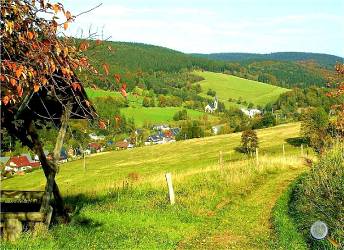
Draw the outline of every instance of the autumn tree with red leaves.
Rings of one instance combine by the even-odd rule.
[[[92,119],[96,117],[95,111],[88,100],[84,88],[75,73],[99,73],[91,64],[83,52],[89,48],[89,42],[77,40],[65,36],[63,32],[75,18],[69,11],[65,10],[62,4],[31,0],[1,0],[1,18],[0,22],[1,38],[1,65],[0,69],[1,91],[1,129],[6,129],[9,134],[16,137],[26,146],[38,155],[47,180],[46,193],[43,199],[43,207],[47,208],[50,204],[54,204],[55,211],[60,215],[66,217],[62,198],[55,180],[55,176],[58,170],[56,163],[59,158],[67,125],[69,119]],[[38,125],[50,120],[60,128],[54,151],[54,161],[48,161],[43,151],[43,147],[37,132]],[[105,74],[109,73],[109,65],[104,67]]]
[[[335,126],[338,132],[337,134],[343,139],[344,137],[344,103],[342,103],[340,104],[335,106],[334,109],[338,111],[337,118],[336,123],[335,121]],[[344,96],[344,81],[340,81],[342,82],[338,82],[336,87],[334,91],[332,91],[329,95],[333,97],[335,97]],[[344,64],[342,63],[340,64],[338,63],[335,68],[337,73],[341,76],[344,76]]]

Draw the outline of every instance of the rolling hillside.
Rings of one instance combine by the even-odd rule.
[[[120,112],[127,118],[133,118],[136,126],[141,127],[146,123],[155,124],[168,123],[173,121],[173,117],[175,113],[183,109],[182,107],[142,107],[142,97],[133,97],[129,92],[128,99],[129,107],[124,108],[120,108]],[[99,89],[95,90],[87,87],[86,91],[90,99],[93,100],[98,97],[104,97],[108,96],[117,97],[121,97],[120,93],[112,91],[107,91]],[[193,119],[201,118],[206,113],[190,109],[186,109],[189,117]],[[211,121],[216,121],[219,119],[211,114],[207,114],[208,120]]]
[[[263,83],[258,82],[220,73],[206,72],[202,72],[198,71],[194,73],[206,79],[200,82],[202,89],[202,94],[204,97],[209,89],[215,90],[217,94],[219,100],[223,102],[228,106],[233,105],[237,105],[236,101],[232,102],[228,101],[230,97],[231,98],[237,100],[241,97],[243,101],[247,101],[247,104],[251,102],[256,105],[260,105],[263,106],[267,104],[276,101],[280,94],[284,93],[288,91],[288,89],[283,88]]]
[[[316,53],[296,52],[277,52],[273,53],[266,54],[248,53],[222,53],[200,54],[193,54],[193,55],[204,58],[215,60],[229,61],[260,60],[292,61],[296,62],[301,61],[312,60],[325,67],[332,68],[338,62],[343,62],[344,58],[338,56],[327,54]]]
[[[101,72],[104,61],[110,65],[110,73],[106,81],[100,81],[95,78],[80,77],[86,82],[94,83],[100,87],[107,89],[113,84],[113,74],[120,73],[122,77],[128,84],[130,90],[139,82],[150,88],[157,90],[168,87],[171,84],[178,82],[176,75],[196,69],[201,69],[214,72],[226,72],[246,79],[257,80],[267,74],[271,76],[267,81],[259,80],[261,81],[275,84],[279,86],[290,88],[296,86],[305,88],[312,85],[323,86],[331,79],[337,78],[332,66],[343,58],[324,54],[319,54],[292,52],[281,52],[264,55],[233,53],[225,53],[205,55],[201,55],[187,54],[166,48],[162,47],[138,43],[116,42],[103,42],[101,45],[87,52],[90,58],[99,68]],[[108,50],[108,46],[112,47],[111,51]],[[175,74],[171,81],[171,74]]]
[[[240,141],[240,133],[179,142],[174,144],[150,146],[123,151],[107,152],[86,158],[86,169],[81,159],[61,165],[57,180],[68,205],[75,208],[71,224],[55,226],[47,233],[33,237],[25,235],[14,245],[5,242],[4,249],[107,249],[111,248],[130,249],[188,249],[193,248],[220,249],[226,248],[237,249],[277,249],[279,245],[271,226],[271,211],[277,199],[292,180],[306,170],[299,157],[299,149],[286,143],[286,158],[281,158],[282,145],[286,139],[298,136],[300,124],[294,123],[258,131],[261,158],[258,166],[254,161],[235,151]],[[2,182],[2,189],[44,189],[44,173],[39,170],[23,176],[19,176]],[[172,172],[176,196],[176,206],[168,206],[164,176],[165,172]],[[223,150],[224,162],[222,167],[218,165],[219,150]]]

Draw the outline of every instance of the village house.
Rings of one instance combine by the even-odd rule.
[[[36,168],[41,167],[40,162],[32,161],[29,160],[26,155],[22,155],[20,156],[14,156],[10,157],[10,158],[5,165],[5,166],[4,170],[8,172],[9,171],[18,172],[23,172]]]
[[[98,143],[90,143],[88,146],[89,150],[90,148],[91,153],[98,153],[103,151],[104,150],[102,146]]]
[[[241,111],[250,118],[252,118],[256,115],[262,114],[262,111],[261,111],[257,109],[247,109],[241,108]]]
[[[220,125],[212,126],[212,131],[214,135],[215,135],[219,134],[221,130],[222,130],[225,125],[223,124]]]
[[[103,135],[96,135],[95,133],[91,133],[90,135],[89,133],[89,136],[91,139],[97,141],[106,139],[105,138],[105,136]]]

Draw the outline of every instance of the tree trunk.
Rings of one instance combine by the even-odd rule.
[[[40,160],[47,182],[45,189],[45,194],[43,197],[41,210],[48,210],[53,196],[55,200],[55,210],[58,216],[61,216],[64,221],[68,221],[68,215],[65,210],[64,203],[63,199],[61,195],[57,184],[55,180],[56,173],[58,172],[57,162],[60,157],[60,154],[66,132],[67,127],[71,112],[71,106],[69,102],[65,108],[64,112],[61,118],[61,127],[55,144],[53,162],[48,161],[44,153],[44,151],[38,135],[35,129],[33,122],[31,122],[28,130],[33,143],[33,150],[38,156]]]

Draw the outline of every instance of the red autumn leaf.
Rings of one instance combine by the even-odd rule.
[[[16,77],[19,78],[22,74],[23,70],[23,66],[21,65],[16,71]]]
[[[31,41],[33,39],[34,35],[34,33],[30,31],[27,32],[27,36]]]
[[[103,68],[106,75],[109,75],[109,65],[107,64],[103,64]]]
[[[114,77],[117,83],[119,83],[121,79],[121,76],[118,74],[114,74]]]
[[[23,94],[23,89],[19,84],[17,87],[18,96],[21,97]]]
[[[97,39],[96,41],[96,45],[99,45],[103,42],[101,40]]]
[[[34,91],[35,93],[39,91],[40,86],[37,84],[35,84],[34,87]]]
[[[81,91],[81,85],[77,82],[73,82],[71,85],[75,92],[77,90]]]
[[[54,4],[52,7],[53,11],[54,9],[55,14],[58,13],[59,9],[60,11],[60,6],[58,4]]]
[[[41,81],[42,85],[45,85],[48,81],[46,78],[42,78]]]
[[[8,96],[4,96],[2,99],[3,104],[6,106],[10,100],[10,97]]]
[[[127,93],[125,89],[122,88],[121,91],[122,96],[126,98],[127,97]]]
[[[127,84],[125,83],[123,83],[121,88],[125,90],[126,90],[127,86]]]
[[[68,28],[68,22],[65,22],[64,25],[64,30],[67,30]]]
[[[17,83],[16,79],[12,78],[10,80],[11,85],[14,87]]]
[[[106,125],[104,121],[99,121],[99,123],[98,124],[100,129],[105,129],[106,127]]]
[[[82,51],[86,51],[88,49],[89,45],[89,43],[88,43],[84,41],[80,43],[79,50]]]
[[[66,16],[67,20],[69,20],[73,17],[72,16],[70,11],[66,11],[65,14],[65,18]]]

